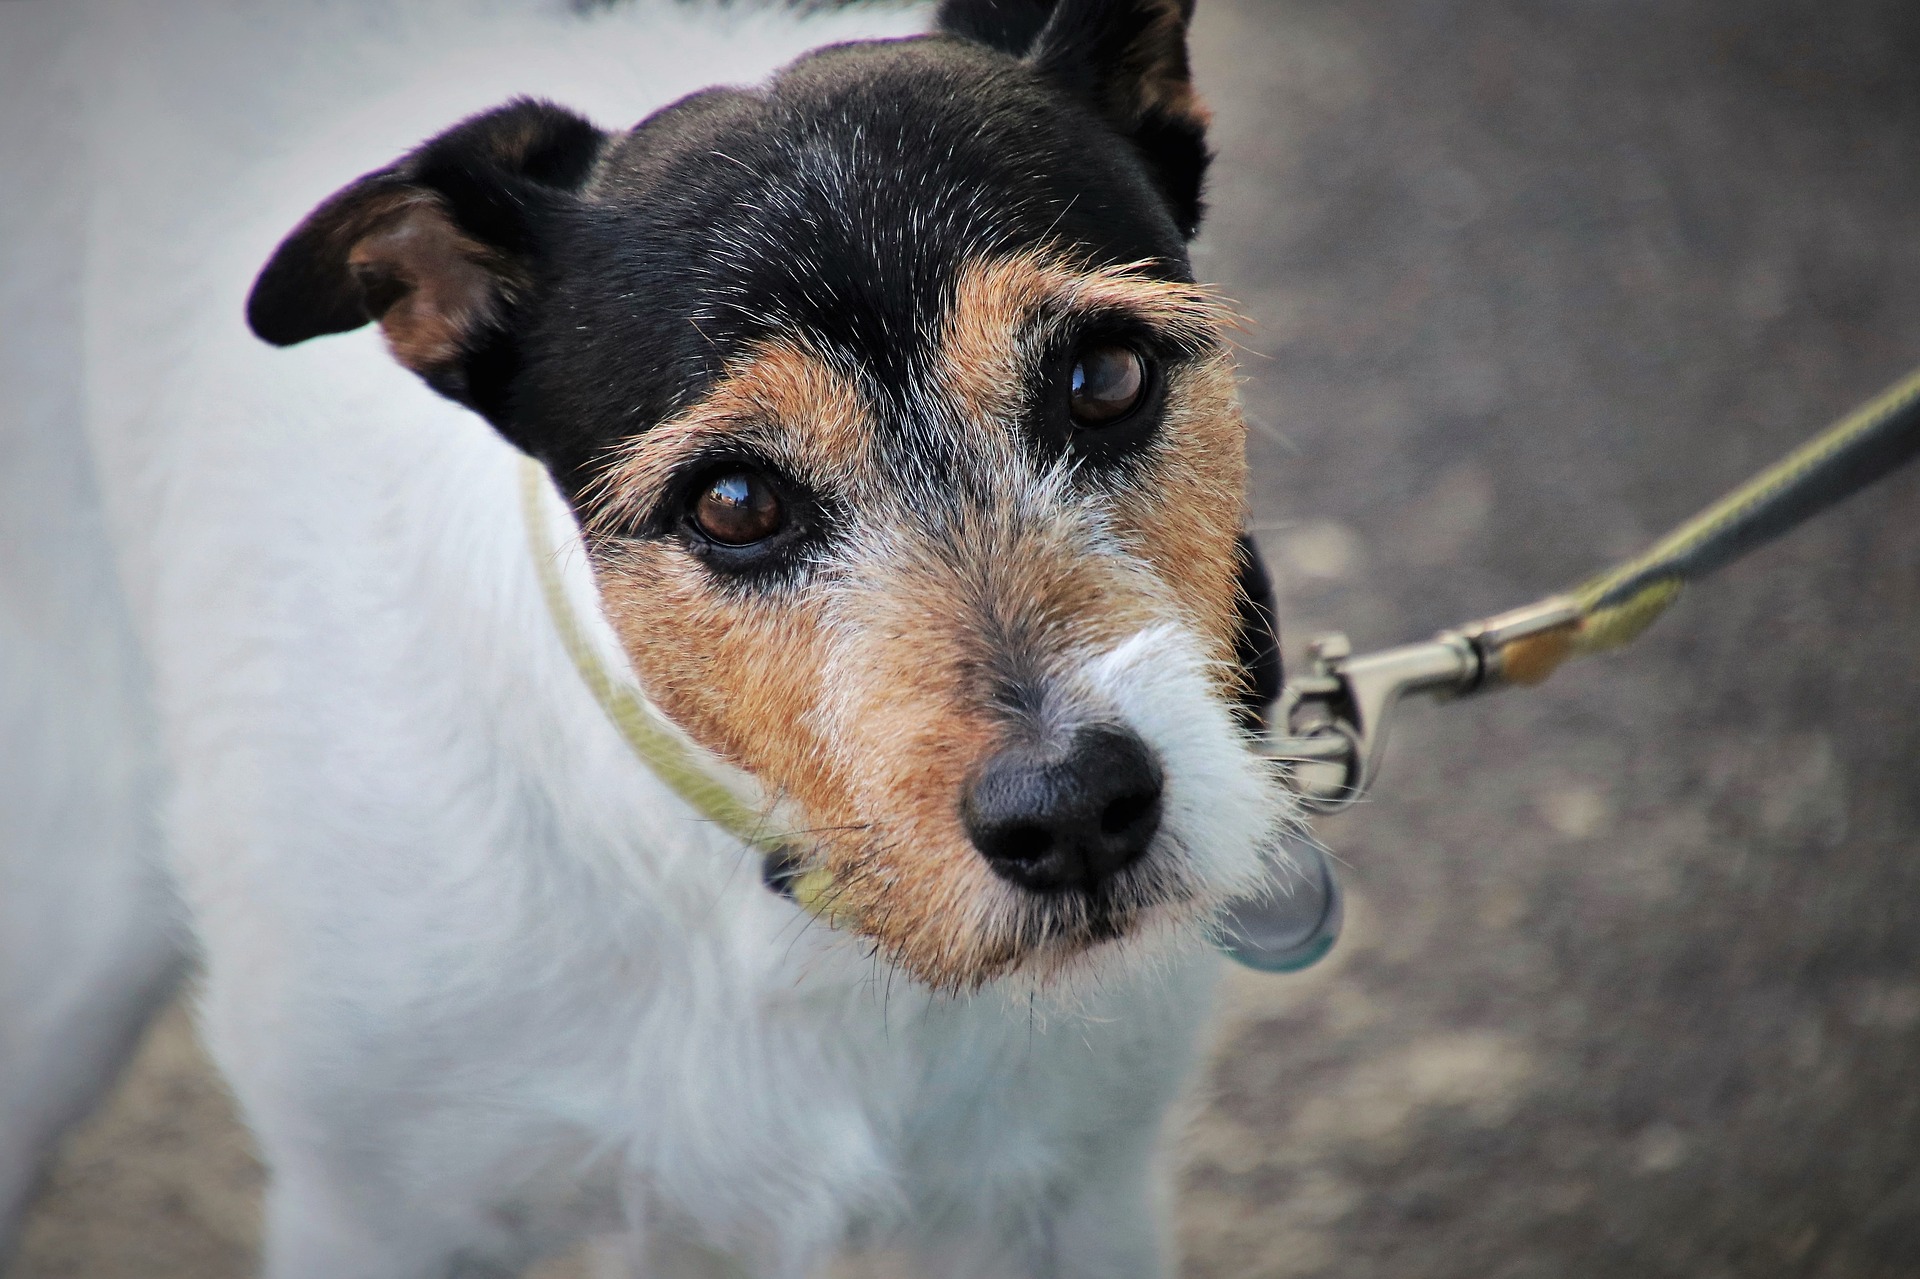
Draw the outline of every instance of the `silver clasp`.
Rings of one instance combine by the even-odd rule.
[[[1444,697],[1462,696],[1504,683],[1503,657],[1513,642],[1572,626],[1581,616],[1576,602],[1558,595],[1525,608],[1440,633],[1434,639],[1355,656],[1345,634],[1319,636],[1309,644],[1309,673],[1286,686],[1276,709],[1276,733],[1265,738],[1264,754],[1289,766],[1289,781],[1308,809],[1323,814],[1341,811],[1358,801],[1373,783],[1384,748],[1388,721],[1400,698],[1414,692]]]

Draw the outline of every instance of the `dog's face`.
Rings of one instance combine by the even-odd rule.
[[[795,854],[832,872],[834,912],[915,976],[948,988],[1066,962],[1104,942],[1197,921],[1257,879],[1281,801],[1236,723],[1249,616],[1242,542],[1243,435],[1219,303],[1191,282],[1184,245],[1198,219],[1204,119],[1188,85],[1181,0],[949,0],[940,37],[829,49],[796,63],[765,89],[698,94],[615,136],[547,104],[517,103],[469,121],[327,201],[283,243],[248,304],[256,332],[282,344],[380,319],[396,356],[547,464],[581,516],[605,606],[652,700],[699,742],[754,774],[803,826]]]

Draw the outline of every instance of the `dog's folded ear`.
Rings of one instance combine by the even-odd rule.
[[[1055,0],[942,0],[936,21],[941,30],[986,44],[1016,57],[1024,57],[1051,16]]]
[[[1193,88],[1186,33],[1195,0],[944,0],[939,11],[940,28],[1022,58],[1055,83],[1094,106],[1120,134],[1132,140],[1152,171],[1184,236],[1196,234],[1203,213],[1202,188],[1210,157],[1205,138],[1209,115]]]
[[[582,118],[551,104],[523,99],[461,122],[390,166],[361,177],[317,206],[280,244],[252,287],[245,314],[254,334],[280,347],[379,321],[395,357],[443,394],[473,407],[503,427],[504,398],[518,359],[511,340],[513,311],[531,285],[543,216],[583,187],[607,136]]]

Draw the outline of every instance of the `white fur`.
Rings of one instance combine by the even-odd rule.
[[[1194,634],[1175,624],[1160,624],[1140,631],[1109,651],[1085,663],[1077,675],[1093,703],[1110,707],[1152,746],[1164,764],[1163,837],[1179,841],[1181,857],[1196,881],[1205,884],[1217,901],[1259,893],[1268,881],[1266,853],[1278,856],[1280,831],[1272,798],[1272,778],[1261,761],[1242,746],[1228,710],[1212,695],[1204,650]]]
[[[909,1249],[916,1274],[1146,1276],[1164,1273],[1155,1153],[1163,1115],[1188,1067],[1216,960],[1196,952],[1077,991],[1072,1011],[1037,1009],[1020,989],[935,999],[763,889],[751,856],[697,820],[633,759],[571,668],[539,597],[515,493],[515,455],[492,431],[394,366],[371,329],[275,352],[244,331],[240,299],[277,239],[325,194],[469,112],[530,91],[622,126],[700,84],[754,80],[802,49],[859,32],[904,32],[923,17],[879,10],[814,20],[643,3],[593,18],[484,0],[190,2],[0,7],[4,112],[41,102],[47,133],[7,124],[0,156],[46,174],[5,267],[0,350],[20,379],[4,410],[7,564],[0,673],[8,752],[0,808],[0,1237],[52,1136],[94,1096],[178,962],[160,846],[204,957],[201,1023],[272,1168],[266,1272],[277,1279],[398,1279],[519,1265],[585,1231],[627,1230],[637,1273],[802,1276],[847,1245]],[[1225,725],[1192,720],[1199,671],[1180,635],[1153,633],[1089,666],[1086,678],[1170,756],[1170,805],[1208,847],[1244,849],[1259,819],[1240,799],[1205,804],[1182,788],[1215,777],[1243,796],[1250,764],[1224,756]],[[163,840],[154,828],[155,758],[167,760]],[[584,610],[593,598],[576,553],[567,571]]]

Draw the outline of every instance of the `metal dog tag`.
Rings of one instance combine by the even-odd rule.
[[[1242,965],[1264,972],[1293,972],[1312,966],[1330,951],[1339,937],[1343,919],[1343,898],[1336,874],[1322,848],[1303,840],[1288,847],[1292,867],[1275,869],[1266,892],[1231,902],[1217,918],[1219,948]]]

